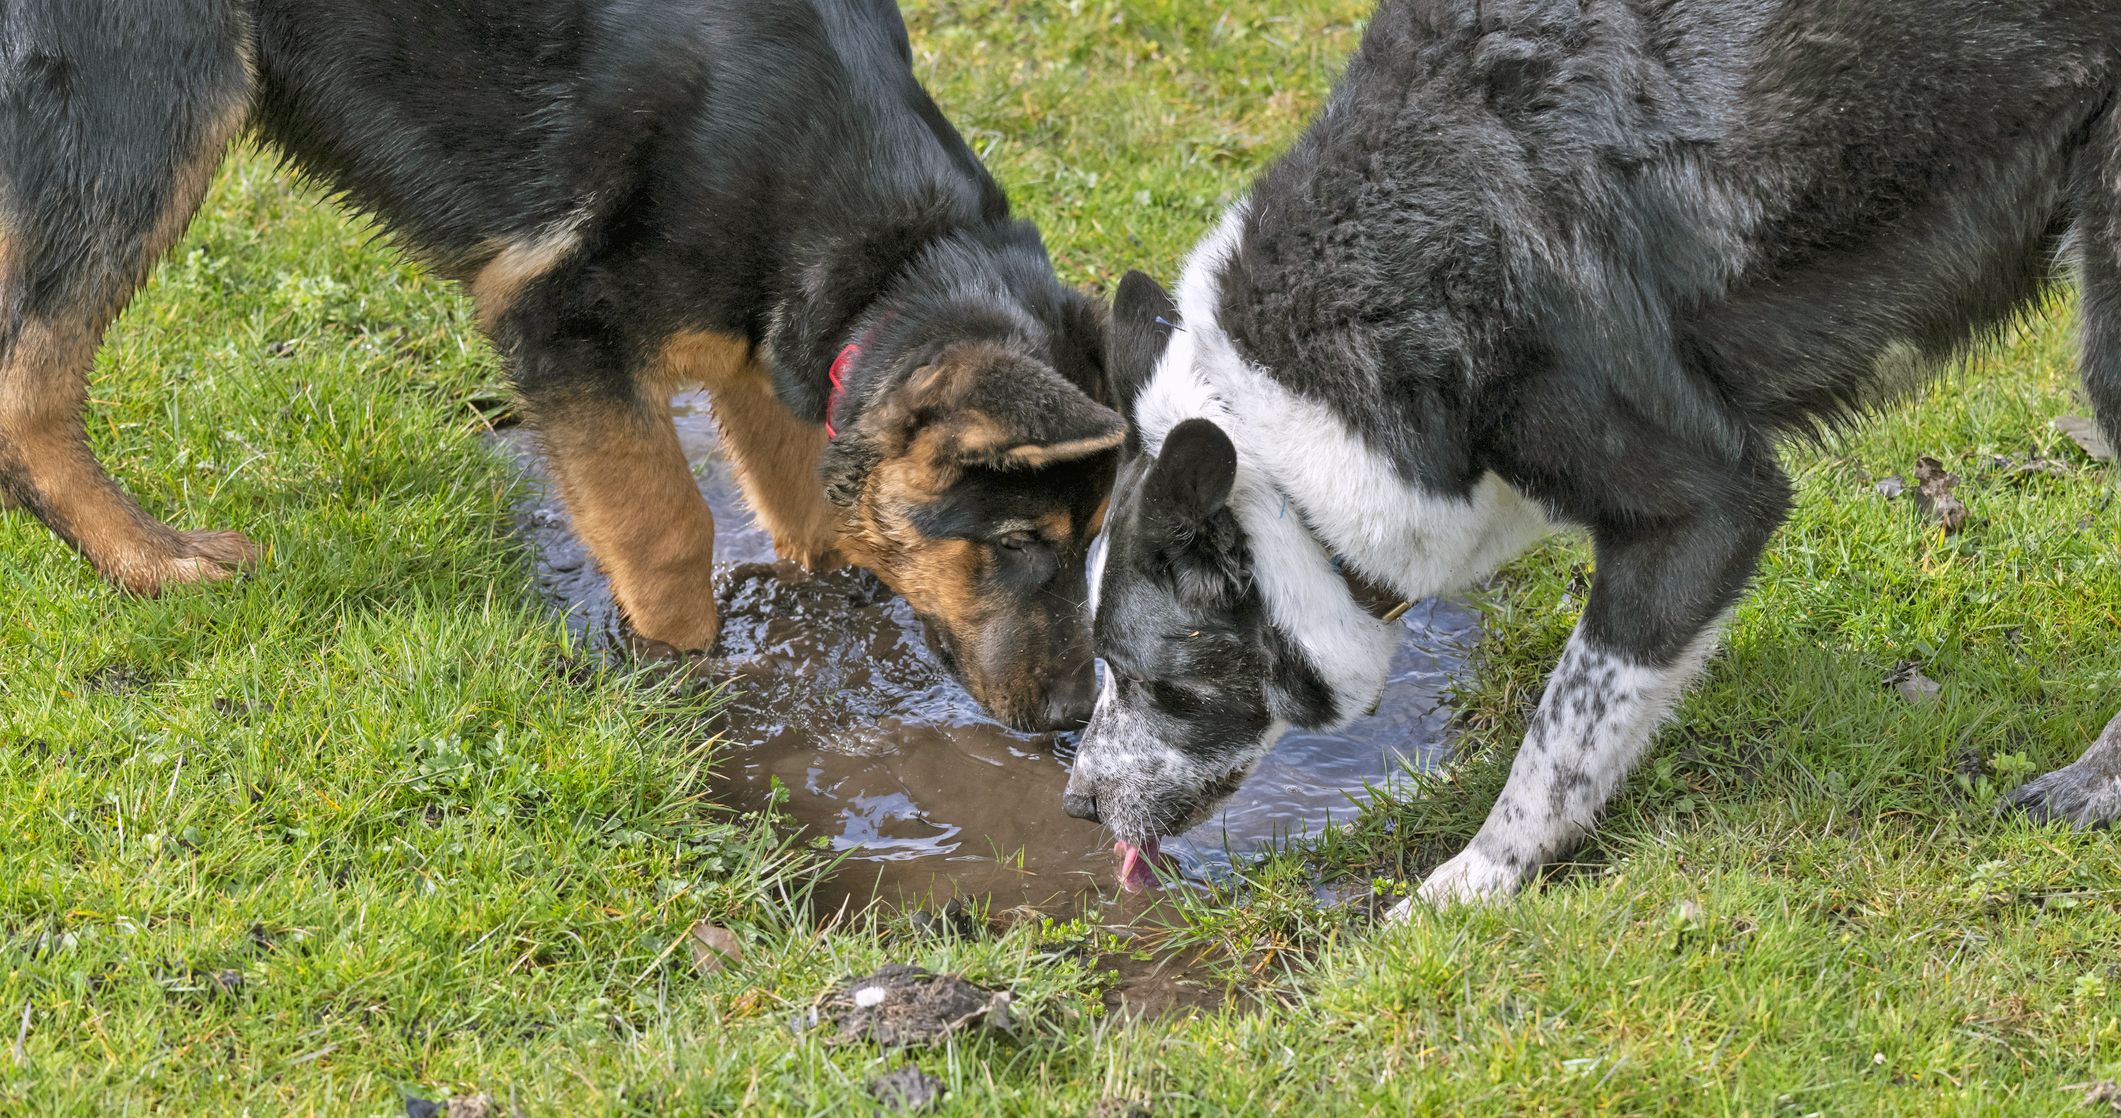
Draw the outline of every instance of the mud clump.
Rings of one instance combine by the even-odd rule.
[[[988,990],[951,975],[938,975],[916,966],[892,964],[866,977],[844,980],[830,989],[819,1007],[824,1017],[835,1025],[831,1044],[871,1042],[888,1049],[931,1045],[975,1025],[1003,1033],[1014,1032],[1009,993]]]
[[[442,1101],[430,1100],[409,1096],[404,1101],[406,1118],[499,1118],[502,1112],[492,1096],[484,1093],[467,1096],[454,1096]]]

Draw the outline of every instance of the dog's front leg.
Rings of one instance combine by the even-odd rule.
[[[2121,714],[2115,716],[2096,740],[2075,763],[2033,779],[2012,792],[2005,803],[2022,810],[2038,822],[2063,821],[2080,828],[2095,829],[2121,823]]]
[[[1436,869],[1419,888],[1419,899],[1434,905],[1507,897],[1547,863],[1569,852],[1591,831],[1601,810],[1640,758],[1658,728],[1707,661],[1724,617],[1754,569],[1761,547],[1781,517],[1786,489],[1779,472],[1768,466],[1752,474],[1753,499],[1644,528],[1594,531],[1599,568],[1591,599],[1549,682],[1501,794],[1479,831],[1463,851]]]

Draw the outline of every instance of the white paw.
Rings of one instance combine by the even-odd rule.
[[[1523,871],[1486,855],[1472,845],[1433,871],[1418,889],[1415,899],[1436,908],[1501,900],[1515,893],[1524,878]],[[1406,907],[1411,911],[1411,898]]]

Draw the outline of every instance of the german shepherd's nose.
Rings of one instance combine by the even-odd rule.
[[[1048,731],[1062,731],[1079,729],[1086,725],[1095,706],[1096,692],[1096,675],[1091,663],[1087,660],[1078,668],[1070,668],[1048,683],[1044,700],[1045,725],[1039,728]]]

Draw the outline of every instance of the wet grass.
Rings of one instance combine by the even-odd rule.
[[[2047,429],[2073,401],[2067,301],[2046,310],[1914,404],[1788,459],[1801,497],[1711,673],[1580,859],[1508,908],[1431,915],[1389,932],[1311,899],[1319,875],[1391,894],[1470,836],[1497,788],[1543,674],[1582,604],[1584,547],[1561,540],[1512,567],[1483,598],[1495,636],[1461,699],[1466,761],[1420,796],[1256,870],[1244,897],[1193,900],[1188,936],[1252,991],[1225,1014],[1126,1025],[1104,1012],[1100,939],[1079,925],[1023,926],[1002,936],[917,933],[903,920],[820,926],[801,901],[815,862],[759,819],[731,817],[705,796],[710,702],[590,662],[529,598],[524,555],[507,530],[508,470],[481,442],[473,406],[499,379],[459,297],[250,155],[225,170],[200,221],[98,357],[91,430],[100,454],[152,509],[187,526],[244,527],[271,548],[264,573],[234,586],[150,602],[113,595],[24,516],[0,518],[0,1114],[402,1113],[401,1096],[487,1093],[527,1114],[815,1113],[869,1107],[867,1080],[910,1059],[946,1081],[945,1113],[1082,1115],[1124,1099],[1160,1115],[1260,1112],[2057,1114],[2080,1107],[2073,1085],[2121,1076],[2121,854],[2112,838],[2034,828],[1991,809],[2017,778],[2070,760],[2121,700],[2121,526],[2113,478]],[[1072,281],[1107,286],[1128,265],[1167,274],[1230,193],[1301,124],[1352,41],[1361,2],[1305,0],[1268,17],[1178,3],[915,4],[918,59],[941,101],[1036,219]],[[1015,991],[1017,1036],[980,1035],[910,1057],[827,1045],[802,1015],[832,979],[909,961]],[[1947,538],[1871,487],[1928,453],[1962,476],[1970,522]],[[702,918],[733,930],[743,958],[701,975],[682,938]],[[1943,685],[1937,703],[1912,707],[1881,679],[1909,659]],[[2064,469],[2026,475],[1992,462],[2031,453]]]

